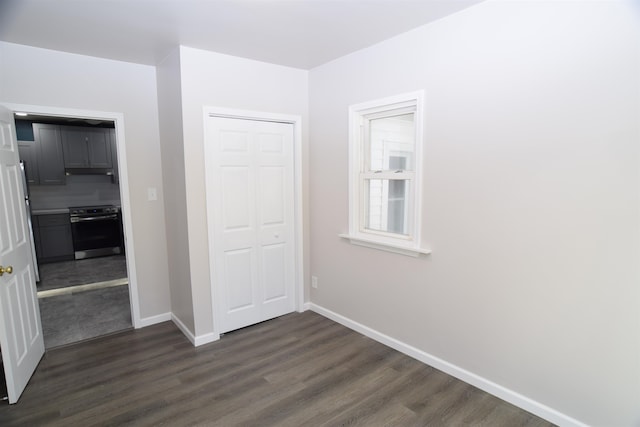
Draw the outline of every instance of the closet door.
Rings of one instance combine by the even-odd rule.
[[[213,308],[219,310],[220,332],[227,332],[295,311],[294,295],[295,258],[294,249],[294,185],[293,124],[231,118],[209,117],[208,124],[209,164],[214,165],[212,185],[214,200],[210,205],[209,220],[213,238],[209,245],[213,253],[213,287],[218,299]]]

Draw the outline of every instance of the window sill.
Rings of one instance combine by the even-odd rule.
[[[431,250],[426,248],[404,246],[385,243],[363,237],[346,234],[339,234],[340,237],[347,240],[352,244],[389,252],[395,253],[408,256],[417,257],[421,255],[426,255],[431,253]]]

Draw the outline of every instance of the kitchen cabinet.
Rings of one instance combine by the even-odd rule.
[[[24,162],[25,166],[27,181],[29,185],[38,185],[40,181],[39,176],[39,171],[37,157],[37,143],[34,141],[18,141],[18,147],[20,160]]]
[[[61,126],[62,140],[62,144],[64,155],[64,166],[67,168],[100,168],[111,169],[113,166],[111,144],[109,132],[110,129],[102,128],[74,127],[70,126]]]
[[[56,214],[34,215],[32,219],[37,258],[39,263],[55,262],[74,259],[74,253],[69,214]]]
[[[20,152],[21,156],[24,152],[26,163],[30,160],[36,165],[35,168],[27,166],[31,176],[32,184],[41,185],[64,185],[66,181],[64,166],[64,160],[61,135],[59,126],[46,124],[35,124],[34,122],[33,127],[35,140],[32,148],[26,148],[26,144],[23,144],[23,148]]]
[[[111,148],[113,171],[112,182],[115,184],[119,184],[119,172],[117,156],[117,146],[115,129],[109,129],[109,136]]]

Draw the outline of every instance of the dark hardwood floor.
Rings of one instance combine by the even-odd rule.
[[[168,322],[138,330],[128,331],[48,351],[17,405],[0,404],[0,426],[35,426],[39,425],[84,426],[98,425],[173,426],[199,425],[214,426],[343,426],[547,426],[551,424],[473,387],[312,312],[292,314],[227,334],[218,342],[194,348],[172,323]]]

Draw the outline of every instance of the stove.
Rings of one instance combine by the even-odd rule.
[[[82,206],[69,208],[69,212],[75,258],[76,260],[80,259],[119,254],[123,252],[123,238],[121,214],[119,207],[112,205],[100,205],[98,206]]]

